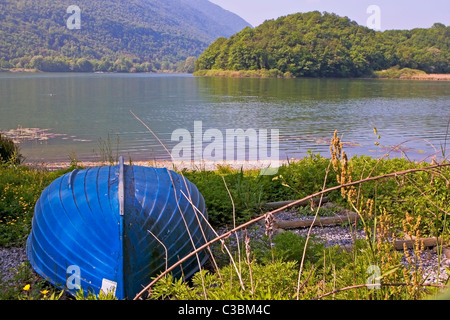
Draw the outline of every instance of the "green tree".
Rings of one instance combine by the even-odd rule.
[[[30,60],[30,64],[31,68],[34,68],[40,70],[42,69],[42,67],[44,59],[42,55],[37,55],[39,56],[35,56]]]
[[[346,17],[340,17],[335,14],[315,12],[294,14],[267,21],[254,29],[246,28],[228,39],[220,38],[210,45],[198,59],[195,70],[221,69],[226,70],[278,70],[283,73],[287,72],[296,76],[325,77],[355,77],[369,75],[374,71],[386,69],[396,66],[418,69],[428,72],[449,73],[450,28],[438,23],[427,29],[375,31],[360,25]]]
[[[184,66],[182,71],[186,73],[193,73],[195,69],[196,57],[191,56],[185,59],[187,60],[185,61]]]
[[[76,65],[76,70],[73,71],[84,72],[92,72],[94,69],[92,62],[85,58],[81,58],[77,60]]]
[[[67,72],[71,71],[69,62],[66,61],[61,58],[57,57],[44,57],[42,61],[40,68],[38,68],[39,70],[47,72]]]

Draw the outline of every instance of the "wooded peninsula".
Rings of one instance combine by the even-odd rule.
[[[373,76],[392,78],[411,77],[427,73],[432,74],[446,74],[450,72],[449,62],[450,28],[440,23],[435,23],[431,28],[425,29],[376,31],[360,25],[346,17],[341,17],[335,14],[315,12],[294,14],[267,21],[255,28],[247,28],[228,38],[220,37],[204,51],[196,63],[196,75],[214,75],[268,77],[350,77]],[[383,74],[375,74],[383,70],[389,70]]]

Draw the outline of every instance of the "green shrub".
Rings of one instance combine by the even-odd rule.
[[[53,172],[43,170],[33,169],[23,166],[9,166],[0,164],[0,246],[4,247],[15,246],[20,246],[24,244],[28,235],[31,230],[31,222],[33,215],[35,204],[45,187],[49,185],[54,179],[71,170],[69,169]]]
[[[412,76],[419,75],[424,75],[427,73],[423,71],[415,69],[407,68],[400,68],[399,66],[395,66],[385,70],[379,71],[375,71],[374,73],[376,77],[380,78],[397,79],[408,78]]]
[[[336,179],[331,173],[326,175],[327,169],[329,165],[329,159],[323,157],[319,154],[314,154],[308,151],[308,155],[304,159],[293,161],[280,167],[276,176],[265,176],[264,193],[267,197],[269,201],[274,201],[297,200],[322,190],[326,177],[326,188],[337,185]],[[329,196],[335,194],[329,194]]]
[[[261,243],[252,243],[252,247],[255,254],[256,260],[262,263],[278,260],[287,262],[292,261],[298,263],[301,261],[306,243],[306,238],[300,235],[295,234],[294,232],[287,231],[276,235],[272,238],[273,246],[268,241],[265,247],[261,246]],[[312,263],[317,263],[323,256],[323,252],[324,248],[323,244],[318,243],[312,238],[308,243],[305,253],[305,261]]]
[[[261,206],[265,199],[263,192],[265,181],[263,176],[259,175],[259,170],[253,171],[247,171],[228,169],[222,169],[219,171],[186,171],[182,174],[188,179],[195,184],[205,199],[207,209],[210,222],[214,225],[233,225],[233,204],[234,204],[236,216],[236,223],[242,223],[249,220],[252,216],[261,212]],[[230,193],[227,192],[227,187]]]
[[[183,175],[198,187],[205,199],[210,222],[214,225],[233,225],[233,202],[235,209],[236,223],[242,223],[248,221],[251,217],[263,213],[263,204],[268,202],[300,199],[322,189],[329,160],[319,155],[310,154],[303,159],[289,163],[280,167],[276,176],[260,175],[260,170],[239,170],[223,167],[216,171],[183,171]],[[330,187],[337,184],[334,177],[330,174],[327,179],[326,187]],[[232,201],[228,193],[227,186],[231,194]],[[332,192],[331,196],[340,194]]]
[[[9,138],[5,136],[0,133],[0,164],[3,163],[7,163],[7,162],[15,164],[19,164],[22,162],[23,158],[19,151],[19,147]]]
[[[261,264],[253,262],[249,265],[243,264],[241,270],[241,280],[237,274],[235,268],[231,265],[226,266],[219,271],[214,273],[204,270],[195,274],[190,283],[175,279],[170,275],[157,282],[152,288],[150,299],[154,299],[215,300],[276,300],[293,299],[296,292],[296,284],[298,272],[297,268],[294,262],[288,262],[276,261],[265,264]]]

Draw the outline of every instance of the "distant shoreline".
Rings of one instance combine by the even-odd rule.
[[[171,170],[176,170],[180,171],[185,170],[191,170],[196,171],[200,170],[209,171],[215,171],[222,167],[224,167],[238,170],[242,169],[246,171],[249,170],[259,170],[269,168],[271,164],[275,167],[302,160],[300,159],[291,159],[289,160],[281,160],[277,161],[267,160],[254,160],[232,161],[211,161],[207,160],[197,161],[182,161],[160,160],[144,160],[132,161],[132,165],[159,168],[167,168]],[[60,170],[70,168],[73,163],[69,161],[53,161],[45,162],[29,161],[31,162],[24,161],[24,165],[32,168],[52,170]],[[113,165],[109,162],[97,161],[75,161],[77,165],[85,168],[89,168]],[[130,164],[125,157],[124,161],[126,165]],[[118,164],[114,161],[114,166]]]
[[[193,73],[194,76],[233,78],[285,78],[331,79],[335,79],[331,77],[327,78],[328,77],[295,77],[290,74],[281,74],[271,75],[261,70],[201,70]],[[450,74],[417,74],[398,77],[386,77],[380,76],[351,78],[338,78],[341,79],[370,79],[393,80],[412,80],[435,81],[450,81]],[[46,72],[35,69],[12,68],[10,69],[0,69],[0,72],[7,73],[42,73],[51,74],[57,72]],[[160,71],[158,72],[125,72],[128,73],[148,73],[155,74],[153,73],[166,74],[180,74],[176,72]],[[100,72],[72,72],[78,74],[82,73],[91,74],[95,74]],[[104,72],[107,73],[122,73],[120,72]]]
[[[10,69],[0,69],[0,72],[11,73],[40,73],[43,72],[36,69],[18,68],[12,68]]]
[[[381,79],[386,80],[384,79],[397,80],[417,80],[438,81],[450,81],[450,74],[419,74],[421,75],[416,75],[401,77],[397,78],[381,77],[377,77],[374,79]]]
[[[102,72],[104,71],[92,71],[88,72],[76,71],[54,71],[56,72],[42,71],[37,69],[21,68],[1,69],[0,67],[0,73],[41,73],[45,74],[62,73],[85,74],[184,74],[180,72],[174,72],[165,70],[161,70],[153,72],[126,72],[108,71]]]
[[[362,77],[337,78],[327,77],[294,77],[291,73],[273,72],[270,70],[225,70],[213,69],[211,70],[199,70],[193,73],[194,76],[214,77],[233,78],[281,78],[318,79],[376,79],[387,80],[415,80],[438,81],[450,81],[450,74],[429,74],[423,73],[419,74],[403,75],[399,77],[384,76],[378,75]]]

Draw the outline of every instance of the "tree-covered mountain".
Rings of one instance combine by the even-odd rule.
[[[221,37],[211,44],[199,58],[196,65],[197,74],[202,74],[201,70],[246,70],[262,72],[267,75],[280,75],[284,74],[296,76],[325,77],[352,77],[370,74],[376,70],[386,69],[395,66],[419,69],[429,73],[450,73],[449,63],[450,59],[450,27],[437,23],[428,29],[376,31],[360,25],[346,17],[316,11],[314,12],[293,14],[273,20],[269,20],[255,28],[246,28],[229,38]]]
[[[238,16],[206,0],[58,0],[1,0],[0,5],[0,67],[42,67],[46,63],[53,68],[82,67],[84,61],[103,63],[106,70],[116,63],[126,69],[129,65],[144,64],[146,68],[160,68],[200,54],[218,37],[227,37],[250,25]],[[77,11],[68,10],[70,5],[75,5],[80,9],[79,20],[79,28],[68,28],[67,21],[76,22],[74,16]],[[35,56],[36,66],[29,64]]]

